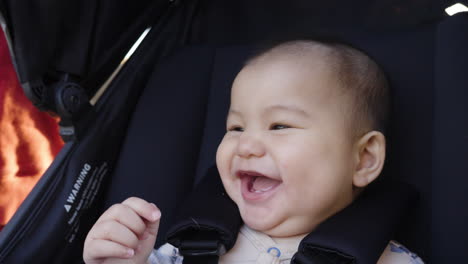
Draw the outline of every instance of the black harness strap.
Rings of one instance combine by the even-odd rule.
[[[184,256],[183,263],[186,264],[217,264],[219,259],[219,256]]]
[[[417,192],[410,186],[406,184],[388,180],[375,183],[366,188],[359,198],[346,208],[320,225],[311,233],[302,240],[300,246],[291,263],[298,264],[316,264],[320,263],[327,264],[375,264],[398,228],[401,223],[407,216],[417,200]]]
[[[345,255],[338,251],[334,250],[329,250],[325,248],[316,247],[312,246],[308,246],[306,245],[304,249],[300,252],[296,253],[290,263],[297,264],[355,264],[356,260],[353,256]]]
[[[375,264],[401,223],[407,216],[417,200],[417,194],[412,187],[406,184],[389,180],[381,181],[372,184],[349,206],[319,225],[316,229],[301,241],[298,252],[294,256],[291,263],[296,264]],[[174,226],[169,230],[167,238],[170,243],[179,249],[180,253],[184,256],[184,264],[206,264],[217,263],[220,256],[233,247],[236,241],[238,232],[242,222],[237,206],[225,193],[216,168],[211,168],[203,181],[189,197],[184,205]]]
[[[184,264],[206,264],[217,263],[219,256],[223,254],[234,246],[242,222],[239,211],[236,204],[229,198],[225,192],[216,167],[212,167],[208,171],[207,175],[185,202],[180,211],[175,223],[169,230],[167,234],[167,241],[179,249],[180,254],[184,256]]]

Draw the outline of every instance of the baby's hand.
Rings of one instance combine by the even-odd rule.
[[[85,263],[90,264],[117,263],[137,264],[146,262],[154,246],[159,226],[160,218],[161,214],[158,208],[153,204],[149,203],[142,199],[134,197],[130,197],[121,204],[116,204],[110,207],[97,221],[88,234],[85,242],[83,256]]]

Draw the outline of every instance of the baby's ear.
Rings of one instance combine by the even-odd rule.
[[[385,159],[385,151],[386,147],[385,136],[381,132],[375,131],[371,131],[361,137],[357,143],[356,155],[357,157],[355,170],[353,178],[353,185],[356,187],[364,187],[376,179],[380,174],[383,168],[384,163]]]

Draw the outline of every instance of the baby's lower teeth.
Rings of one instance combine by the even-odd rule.
[[[274,187],[272,186],[268,187],[263,189],[257,190],[254,189],[254,192],[257,193],[262,193],[270,190]]]

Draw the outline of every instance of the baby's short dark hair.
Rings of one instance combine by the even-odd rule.
[[[340,86],[349,97],[351,101],[351,115],[349,118],[351,126],[357,134],[362,134],[371,130],[375,130],[383,132],[387,126],[390,104],[389,85],[385,74],[376,62],[363,52],[340,41],[328,40],[297,40],[279,43],[263,49],[245,63],[248,65],[275,55],[290,56],[297,58],[301,58],[311,53],[320,54],[325,60],[327,64],[336,76]]]

